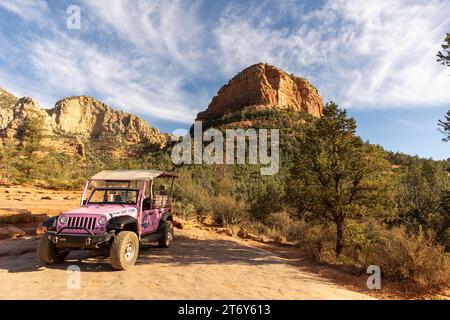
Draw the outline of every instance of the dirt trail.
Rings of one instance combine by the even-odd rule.
[[[0,299],[197,299],[368,299],[368,296],[345,289],[324,279],[313,273],[301,270],[297,267],[297,260],[284,258],[269,251],[249,245],[237,239],[222,235],[215,235],[210,232],[191,227],[177,231],[174,246],[168,250],[150,246],[143,247],[136,265],[133,269],[125,271],[115,271],[111,269],[106,257],[89,257],[89,253],[81,251],[71,253],[67,262],[57,266],[45,267],[38,261],[33,250],[37,242],[37,237],[24,240],[4,240],[0,242]],[[78,265],[81,270],[81,289],[67,289],[68,273],[65,269],[70,265]],[[12,250],[22,254],[9,256]],[[17,246],[22,249],[16,251]]]
[[[0,241],[0,299],[210,299],[370,299],[369,296],[349,290],[311,271],[308,265],[313,263],[299,257],[299,251],[294,248],[274,248],[253,242],[199,228],[191,224],[186,224],[182,230],[176,229],[174,245],[167,250],[148,245],[142,247],[137,263],[130,271],[114,271],[109,264],[109,258],[100,256],[93,257],[90,251],[77,251],[71,252],[66,263],[54,266],[44,266],[38,260],[35,253],[38,236]],[[0,208],[24,208],[36,213],[55,214],[76,205],[77,192],[55,192],[22,188],[0,188]],[[67,289],[67,283],[71,274],[66,269],[71,265],[77,265],[81,269],[81,289]]]

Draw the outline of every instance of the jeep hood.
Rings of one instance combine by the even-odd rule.
[[[127,215],[137,218],[137,210],[134,206],[112,205],[88,205],[75,209],[63,212],[64,215],[80,214],[84,215],[88,214],[97,215],[104,215],[110,218],[118,216]]]

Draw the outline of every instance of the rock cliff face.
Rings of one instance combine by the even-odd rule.
[[[52,121],[53,129],[57,132],[61,132],[96,138],[104,135],[119,138],[131,143],[147,143],[164,145],[168,138],[156,128],[150,127],[147,122],[134,115],[119,110],[115,110],[103,103],[91,97],[82,96],[76,97],[68,97],[57,102],[54,108],[47,111]]]
[[[160,133],[158,129],[150,126],[147,122],[136,116],[119,110],[115,110],[103,103],[91,97],[83,96],[66,98],[58,101],[53,109],[44,109],[33,98],[25,97],[19,99],[0,88],[0,138],[12,138],[19,142],[24,124],[35,117],[43,118],[44,127],[42,128],[47,137],[47,143],[52,145],[58,151],[77,153],[84,158],[85,148],[83,142],[103,138],[110,140],[111,150],[123,148],[118,154],[126,155],[126,149],[133,144],[141,144],[156,149],[164,147],[169,140],[168,135]]]
[[[323,101],[316,88],[303,78],[290,75],[276,67],[261,63],[250,66],[242,71],[234,77],[224,86],[220,89],[205,111],[198,113],[197,120],[206,121],[220,117],[226,114],[238,111],[247,106],[258,106],[270,108],[285,109],[290,109],[307,112],[315,116],[321,116],[323,107]]]

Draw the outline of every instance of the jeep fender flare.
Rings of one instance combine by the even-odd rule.
[[[168,221],[173,221],[173,217],[172,212],[168,211],[168,212],[163,213],[160,219],[157,230],[163,230],[165,223],[165,221],[170,220]]]
[[[46,219],[42,222],[42,226],[46,227],[48,231],[49,230],[53,228],[56,227],[56,223],[58,218],[58,216],[57,216]]]
[[[128,216],[124,215],[126,216],[120,216],[111,218],[108,222],[107,225],[107,230],[118,230],[123,231],[121,230],[133,231],[138,234],[138,221],[134,217]]]

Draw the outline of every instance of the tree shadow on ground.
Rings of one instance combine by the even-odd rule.
[[[195,239],[182,235],[176,235],[174,241],[173,246],[169,248],[161,248],[153,244],[142,244],[136,265],[153,264],[165,264],[175,267],[196,264],[208,265],[217,264],[266,265],[275,264],[281,264],[296,265],[300,259],[288,259],[282,258],[268,251],[229,240],[217,239]],[[116,271],[109,265],[109,250],[99,251],[80,250],[72,251],[63,263],[52,265],[45,265],[37,259],[35,251],[37,243],[37,237],[29,239],[21,239],[20,244],[16,241],[15,245],[21,248],[13,248],[9,250],[18,250],[16,255],[0,252],[0,269],[9,272],[21,272],[40,271],[45,268],[52,269],[66,270],[69,266],[74,265],[78,266],[82,272],[107,272]],[[8,244],[3,241],[0,245],[13,245],[14,240],[10,240]]]

